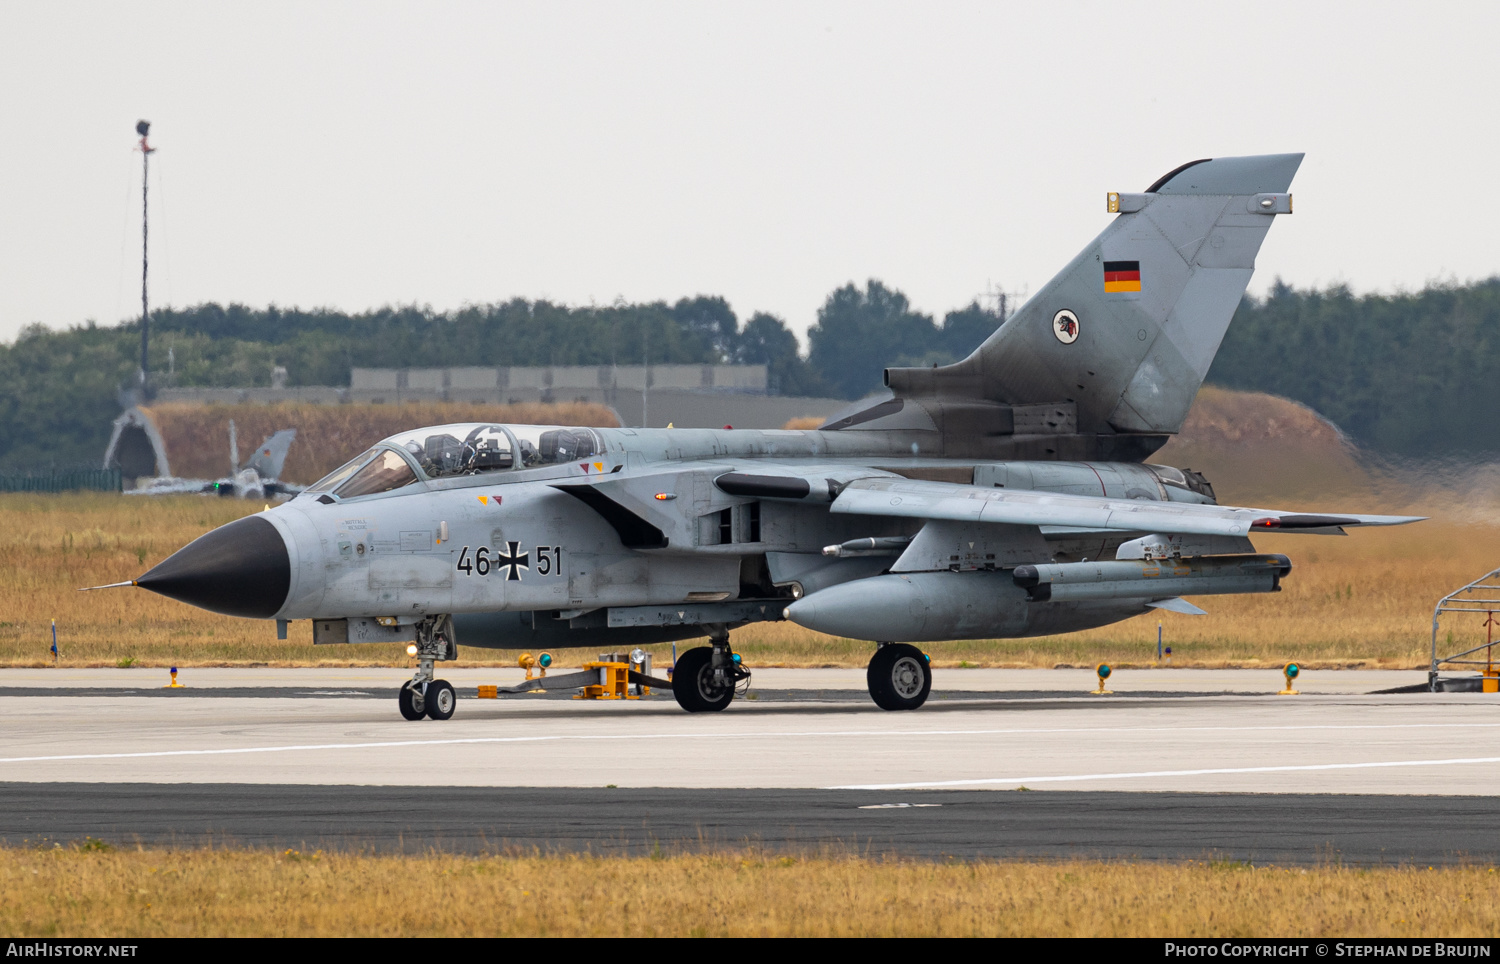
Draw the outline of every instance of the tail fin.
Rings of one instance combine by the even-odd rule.
[[[956,431],[1019,435],[1040,428],[1062,434],[1159,436],[1147,453],[1179,430],[1251,278],[1255,257],[1276,214],[1291,212],[1290,183],[1304,155],[1286,154],[1201,160],[1177,168],[1140,194],[1108,194],[1108,210],[1119,214],[1104,231],[964,361],[939,369],[888,368],[885,380],[898,399],[917,401],[933,418],[948,443]],[[949,424],[943,411],[969,413]]]
[[[279,480],[289,448],[296,436],[296,429],[283,429],[265,439],[247,464],[247,468],[254,469],[262,481]]]

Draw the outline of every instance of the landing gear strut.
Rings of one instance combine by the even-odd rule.
[[[732,652],[727,628],[722,624],[709,625],[711,646],[687,650],[678,658],[672,674],[673,695],[681,707],[689,712],[721,711],[732,702],[738,683],[749,680],[751,673],[741,665],[739,657]]]
[[[456,706],[456,693],[447,681],[434,678],[434,661],[456,659],[458,653],[450,615],[427,617],[417,624],[417,650],[418,666],[413,678],[402,686],[398,693],[398,704],[402,717],[409,721],[419,720],[425,716],[435,720],[446,720],[452,717]]]
[[[926,700],[930,691],[932,678],[930,661],[926,655],[912,645],[888,643],[880,645],[867,667],[867,683],[870,696],[877,705],[886,710],[907,710],[919,708]]]

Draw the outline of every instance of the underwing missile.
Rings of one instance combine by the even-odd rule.
[[[1031,602],[1144,597],[1165,598],[1174,596],[1266,592],[1279,591],[1279,581],[1292,570],[1289,558],[1279,554],[1246,554],[1203,557],[1185,560],[1107,561],[1017,566],[1012,575],[1014,585],[1026,591]]]

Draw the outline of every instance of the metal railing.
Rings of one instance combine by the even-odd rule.
[[[1442,598],[1435,607],[1433,612],[1429,685],[1434,691],[1438,690],[1438,675],[1442,667],[1483,666],[1483,675],[1494,675],[1493,648],[1495,644],[1494,631],[1497,624],[1496,615],[1500,610],[1500,569],[1496,569]],[[1438,638],[1440,619],[1446,613],[1485,614],[1486,643],[1443,657],[1438,656]],[[1470,658],[1481,652],[1485,654],[1484,659]]]

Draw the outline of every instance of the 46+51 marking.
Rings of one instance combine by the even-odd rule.
[[[466,575],[486,576],[493,570],[507,570],[506,581],[521,581],[520,570],[530,571],[531,552],[521,552],[519,542],[508,542],[505,550],[495,550],[493,557],[488,546],[481,546],[474,550],[472,559],[468,545],[462,548],[455,568]],[[537,574],[544,576],[562,572],[562,546],[535,546]]]

